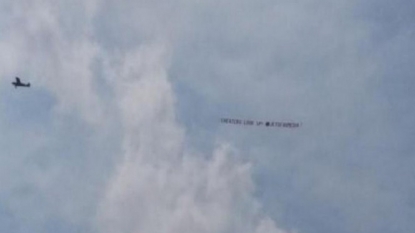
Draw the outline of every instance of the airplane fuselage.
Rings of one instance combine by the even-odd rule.
[[[30,83],[24,84],[25,83],[12,82],[12,84],[13,84],[15,88],[20,87],[30,87]]]

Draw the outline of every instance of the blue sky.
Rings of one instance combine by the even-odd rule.
[[[250,233],[413,232],[415,228],[414,144],[415,122],[413,65],[415,41],[413,12],[415,5],[410,1],[305,1],[233,0],[177,1],[157,0],[120,1],[100,0],[75,1],[19,0],[0,3],[0,174],[0,231],[15,233],[38,232],[90,233],[181,232]],[[222,117],[262,120],[302,122],[302,127],[294,129],[248,127],[219,124]],[[32,83],[31,89],[15,89],[10,84],[16,75]]]

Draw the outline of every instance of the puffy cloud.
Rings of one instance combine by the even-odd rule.
[[[251,178],[250,166],[239,161],[230,147],[220,144],[207,159],[183,146],[184,132],[175,121],[174,94],[166,76],[166,65],[162,46],[150,45],[128,55],[122,60],[120,70],[114,73],[120,74],[115,82],[124,131],[123,155],[111,180],[98,214],[99,223],[98,227],[104,232],[233,232],[254,232],[257,227],[259,233],[265,229],[269,232],[280,232],[270,219],[262,220],[259,204],[253,196],[254,187]]]
[[[9,85],[5,78],[17,73],[24,80],[30,80],[35,99],[53,99],[48,106],[40,104],[39,111],[47,111],[48,121],[42,121],[34,136],[30,134],[30,125],[17,134],[25,138],[19,142],[28,145],[27,150],[17,148],[9,149],[10,154],[17,154],[16,159],[7,162],[7,166],[25,170],[25,174],[12,177],[18,173],[6,169],[6,175],[11,178],[0,196],[6,210],[0,213],[12,220],[4,223],[13,227],[16,222],[22,221],[14,232],[27,232],[30,228],[39,231],[93,231],[94,226],[98,232],[139,232],[143,231],[182,232],[243,232],[280,231],[261,210],[259,202],[254,198],[254,187],[249,164],[241,162],[225,142],[219,142],[211,157],[187,145],[185,129],[176,119],[176,98],[168,74],[172,50],[170,38],[158,30],[152,31],[150,40],[133,45],[126,43],[126,49],[119,49],[95,38],[99,33],[98,18],[110,3],[105,1],[76,1],[72,4],[62,1],[39,1],[8,1],[7,32],[1,39],[1,46],[7,49],[7,54],[1,56],[1,61],[8,61],[8,69],[2,72],[2,84]],[[17,124],[12,114],[6,120],[13,124]],[[10,109],[10,105],[4,104],[4,109]],[[5,91],[6,98],[13,94]],[[9,139],[13,144],[17,139]],[[14,129],[7,127],[9,133]]]

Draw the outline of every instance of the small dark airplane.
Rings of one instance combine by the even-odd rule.
[[[23,87],[30,87],[30,83],[28,83],[26,84],[21,82],[20,79],[21,78],[16,77],[16,81],[14,82],[12,82],[12,83],[16,89],[18,86]]]

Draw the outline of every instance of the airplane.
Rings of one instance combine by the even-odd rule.
[[[17,88],[18,86],[25,87],[30,87],[30,83],[25,84],[20,81],[20,78],[16,77],[16,81],[11,83],[15,86],[13,87]]]

